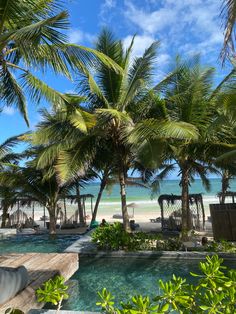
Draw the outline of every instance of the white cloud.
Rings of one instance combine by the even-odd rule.
[[[146,33],[154,34],[155,33],[163,29],[171,23],[171,21],[175,20],[176,18],[176,12],[168,9],[169,8],[160,8],[159,10],[151,12],[146,12],[142,9],[135,7],[131,1],[125,1],[127,9],[125,13],[126,17],[132,22],[138,26]]]
[[[102,3],[103,8],[110,9],[115,7],[116,5],[116,0],[105,0],[103,4]]]
[[[117,4],[116,0],[105,0],[102,4],[100,8],[100,14],[99,12],[100,17],[104,23],[105,22],[106,22],[111,19],[112,14],[107,15],[108,11],[110,14],[111,12],[115,8]]]
[[[74,43],[80,43],[80,44],[84,42],[93,42],[95,40],[96,36],[86,32],[84,32],[78,29],[71,29],[68,35],[69,39],[69,42]]]
[[[138,57],[142,56],[146,48],[148,48],[155,40],[155,38],[151,36],[145,35],[136,35],[134,41],[132,51],[132,56]],[[127,48],[130,46],[133,36],[129,35],[123,39],[124,47]]]
[[[138,27],[144,36],[152,37],[160,39],[163,46],[176,51],[177,54],[179,50],[183,51],[183,45],[185,49],[189,46],[195,53],[200,51],[196,49],[206,49],[202,52],[209,51],[213,51],[217,47],[221,45],[223,41],[223,32],[220,28],[221,23],[219,18],[221,1],[219,0],[164,0],[156,1],[146,0],[153,5],[151,6],[136,6],[134,0],[125,0],[126,9],[124,14],[127,20],[131,22],[134,26]]]
[[[16,112],[14,108],[12,107],[5,107],[2,109],[2,113],[8,115],[14,115]]]

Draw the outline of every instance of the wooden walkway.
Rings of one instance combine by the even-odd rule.
[[[28,286],[18,294],[12,299],[3,305],[0,306],[0,313],[4,313],[6,309],[10,307],[18,308],[25,312],[26,312],[33,308],[35,309],[42,308],[44,304],[42,303],[38,303],[35,296],[35,290],[43,284],[44,282],[58,274],[62,275],[67,281],[78,269],[78,254],[74,253],[35,253],[17,254],[13,253],[15,254],[0,255],[0,266],[17,267],[23,265],[27,268],[29,275],[30,280]]]

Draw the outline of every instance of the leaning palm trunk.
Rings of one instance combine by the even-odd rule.
[[[122,210],[123,224],[124,230],[128,232],[130,231],[129,218],[127,209],[126,196],[126,189],[125,178],[123,168],[120,170],[119,177],[120,186],[121,202]]]
[[[181,234],[182,239],[187,239],[188,237],[188,231],[192,229],[192,223],[191,214],[189,206],[189,169],[185,166],[183,166],[181,170],[182,170],[182,176],[181,180],[182,190],[182,236]]]
[[[96,219],[98,209],[101,198],[104,190],[106,186],[106,178],[103,178],[101,182],[99,191],[96,201],[94,208],[91,222],[95,221]]]
[[[80,226],[84,226],[85,225],[85,221],[84,216],[83,207],[81,203],[81,197],[79,184],[77,181],[76,188],[77,200],[78,206],[79,218],[79,222]]]

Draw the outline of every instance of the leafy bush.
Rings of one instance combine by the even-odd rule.
[[[182,247],[182,242],[177,238],[162,239],[161,235],[149,234],[142,232],[129,233],[124,231],[121,223],[117,222],[103,227],[99,227],[93,232],[92,237],[92,241],[97,244],[99,249],[108,250],[118,250],[120,249],[129,251],[146,250],[165,250],[169,251],[176,250],[180,250]]]
[[[235,244],[224,240],[222,240],[218,242],[213,242],[209,244],[206,248],[207,251],[216,252],[234,253],[236,253],[236,248]]]
[[[61,276],[57,276],[54,278],[49,280],[43,284],[42,288],[40,288],[36,290],[37,300],[39,302],[52,303],[52,304],[57,306],[57,312],[60,310],[63,299],[67,299],[69,297],[67,293],[66,292],[68,288],[69,287],[64,284],[65,279]]]
[[[151,250],[155,249],[156,245],[156,241],[160,239],[160,236],[156,235],[149,235],[145,233],[141,232],[131,233],[124,231],[122,224],[118,222],[113,223],[115,224],[110,224],[106,226],[99,227],[93,232],[92,237],[92,241],[97,244],[99,249],[108,250],[119,250],[119,249],[131,251],[144,250]]]
[[[116,308],[114,305],[114,297],[104,287],[103,291],[98,293],[101,301],[96,304],[101,307],[103,313],[116,314],[121,314],[125,313],[130,314],[138,314],[142,313],[151,314],[177,313],[184,314],[192,313],[193,314],[214,314],[218,313],[225,314],[231,314],[236,313],[236,270],[228,270],[226,267],[222,266],[223,260],[216,256],[211,257],[207,256],[205,262],[200,262],[199,266],[201,274],[190,274],[198,279],[197,283],[194,285],[187,283],[186,280],[180,277],[173,276],[172,280],[165,282],[159,279],[159,294],[152,300],[147,296],[133,296],[129,302],[120,302],[120,308]]]

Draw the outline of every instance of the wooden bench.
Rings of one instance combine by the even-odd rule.
[[[0,255],[0,266],[15,267],[22,265],[26,267],[28,271],[30,280],[28,286],[13,298],[6,303],[0,306],[0,313],[4,313],[6,309],[11,308],[16,308],[20,309],[25,312],[28,312],[31,308],[40,309],[45,305],[42,303],[38,303],[36,299],[35,292],[42,284],[51,278],[58,274],[62,275],[67,281],[78,269],[78,253],[35,253],[17,254],[13,253],[11,254]]]

